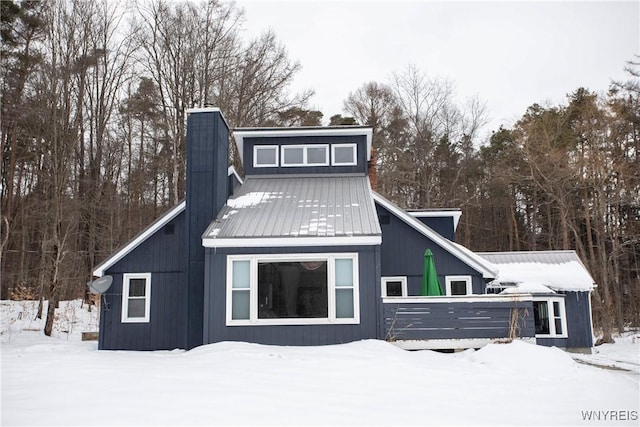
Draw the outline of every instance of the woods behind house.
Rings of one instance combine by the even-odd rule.
[[[250,40],[243,35],[243,11],[230,2],[206,2],[56,0],[46,1],[0,1],[2,46],[2,175],[1,188],[2,230],[2,297],[45,298],[54,302],[83,295],[93,267],[185,196],[185,110],[210,104],[221,109],[232,126],[321,126],[323,114],[308,107],[313,90],[293,94],[290,87],[302,65],[291,58],[272,30]],[[360,124],[373,126],[378,163],[378,191],[403,208],[461,208],[463,213],[456,238],[473,251],[575,249],[598,283],[593,300],[594,322],[606,335],[628,324],[640,325],[640,67],[637,56],[627,64],[628,81],[612,82],[607,94],[591,92],[588,88],[567,88],[567,102],[561,105],[531,105],[511,128],[497,128],[486,138],[487,113],[482,100],[475,98],[456,104],[453,82],[435,78],[410,65],[381,82],[366,82],[345,96],[344,111],[331,117],[330,125]]]

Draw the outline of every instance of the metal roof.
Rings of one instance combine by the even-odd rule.
[[[368,178],[363,175],[331,175],[297,176],[248,177],[235,195],[229,200],[216,219],[210,225],[203,235],[203,245],[207,247],[252,246],[278,246],[308,244],[379,244],[381,240],[381,231],[378,221]]]
[[[477,254],[495,264],[526,263],[561,264],[567,263],[572,261],[576,261],[582,264],[582,263],[576,252],[572,250],[551,250],[549,251],[527,251],[505,252],[477,252]]]

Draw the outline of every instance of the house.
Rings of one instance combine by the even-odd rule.
[[[372,190],[369,178],[372,161],[372,128],[366,127],[234,128],[233,135],[244,174],[243,179],[229,166],[229,128],[220,110],[213,108],[189,110],[187,120],[187,186],[185,199],[94,269],[95,277],[112,276],[113,284],[103,295],[100,322],[99,348],[144,350],[184,348],[228,340],[285,345],[316,345],[342,343],[362,339],[388,339],[405,348],[474,348],[496,339],[515,337],[536,341],[536,323],[532,314],[536,305],[532,293],[489,294],[490,284],[500,277],[498,265],[454,242],[460,210],[404,211]],[[425,248],[432,251],[446,295],[438,297],[419,296]],[[572,337],[572,327],[591,329],[591,323],[567,323],[567,337]],[[539,343],[553,346],[562,342],[543,340]]]

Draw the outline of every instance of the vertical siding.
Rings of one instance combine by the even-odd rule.
[[[455,242],[455,237],[454,222],[452,217],[449,216],[445,217],[415,217],[420,221],[435,231],[439,234],[448,239]]]
[[[351,247],[307,247],[273,248],[213,249],[206,249],[207,257],[205,303],[206,322],[204,328],[204,343],[224,341],[241,341],[277,345],[321,345],[343,343],[356,340],[380,337],[379,326],[381,322],[380,299],[380,276],[376,264],[380,262],[378,246],[355,246]],[[243,326],[226,326],[226,275],[227,255],[236,254],[315,253],[336,253],[353,252],[358,253],[360,323],[355,325],[311,325],[279,326],[271,325]]]
[[[125,257],[105,272],[115,278],[110,289],[105,293],[100,315],[99,348],[111,350],[119,349],[134,350],[146,350],[184,348],[184,342],[186,313],[185,309],[186,289],[184,246],[184,229],[185,216],[184,211],[166,225],[173,226],[174,234],[166,234],[167,226],[160,229]],[[122,283],[123,273],[146,273],[151,272],[151,292],[150,321],[146,323],[121,323]]]
[[[367,173],[367,153],[366,136],[307,136],[285,137],[256,137],[244,138],[243,155],[244,162],[243,166],[245,175],[278,175],[285,174],[348,173]],[[337,144],[350,143],[357,143],[357,165],[353,166],[328,166],[306,167],[275,167],[253,168],[253,147],[256,145],[286,145],[311,144],[313,143]],[[331,161],[331,151],[329,157]]]
[[[561,292],[565,297],[565,306],[567,321],[567,338],[536,338],[539,345],[560,347],[569,349],[574,348],[588,348],[593,347],[593,338],[592,323],[589,300],[589,292]]]
[[[432,249],[437,272],[444,290],[446,275],[470,275],[472,279],[473,294],[485,294],[485,285],[481,274],[464,263],[407,224],[377,203],[376,208],[380,221],[383,235],[381,249],[381,276],[407,276],[408,295],[419,295],[424,261],[424,253],[427,248]]]
[[[185,347],[190,348],[202,344],[204,281],[204,248],[202,247],[201,236],[225,203],[228,193],[228,128],[219,112],[190,113],[187,120],[187,146],[186,231],[187,241],[180,246],[186,249],[187,257],[187,281],[188,285],[187,304],[188,321]]]

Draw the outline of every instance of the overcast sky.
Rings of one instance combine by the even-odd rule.
[[[413,63],[428,75],[453,80],[459,101],[474,95],[487,102],[491,123],[486,130],[495,129],[502,123],[510,125],[533,103],[564,103],[566,94],[581,86],[604,92],[612,79],[624,79],[624,63],[640,52],[640,1],[559,2],[473,1],[324,1],[246,0],[236,2],[246,13],[245,29],[248,37],[256,36],[271,27],[287,48],[291,58],[300,61],[302,68],[293,87],[296,91],[307,88],[316,90],[310,106],[323,112],[325,125],[331,115],[341,113],[343,102],[350,93],[369,81],[388,82],[392,72],[401,72]]]

